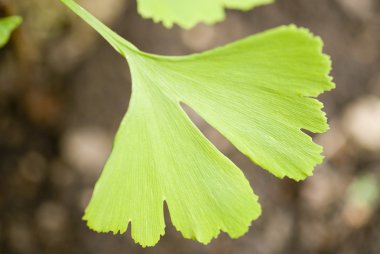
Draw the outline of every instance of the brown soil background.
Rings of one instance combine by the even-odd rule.
[[[249,254],[303,253],[312,254],[380,254],[380,215],[379,211],[380,169],[380,1],[373,0],[278,0],[276,4],[258,8],[248,12],[228,11],[226,20],[214,26],[200,25],[189,31],[176,28],[169,30],[137,15],[135,1],[119,0],[84,0],[80,2],[122,35],[145,51],[161,54],[178,55],[206,50],[279,25],[292,23],[309,28],[312,32],[322,37],[325,43],[325,52],[331,56],[333,63],[332,74],[338,88],[320,97],[330,120],[331,129],[327,134],[313,136],[315,140],[325,147],[326,162],[315,170],[315,175],[300,183],[278,179],[254,165],[200,118],[190,111],[190,115],[208,138],[243,170],[261,201],[263,213],[244,237],[233,240],[223,233],[207,247],[183,238],[173,227],[168,216],[166,234],[155,247],[144,249],[133,243],[128,232],[124,235],[100,234],[90,231],[81,218],[94,184],[109,153],[114,133],[127,108],[130,94],[130,76],[127,63],[92,30],[56,0],[0,0],[0,15],[21,14],[26,20],[7,46],[0,50],[0,254],[34,253],[104,253]]]

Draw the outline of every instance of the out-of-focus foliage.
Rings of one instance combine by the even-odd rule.
[[[301,180],[312,174],[315,165],[322,162],[322,148],[300,129],[321,133],[328,129],[325,116],[321,109],[323,104],[313,98],[334,87],[330,76],[330,60],[322,51],[323,42],[306,30],[291,26],[280,27],[204,53],[179,57],[166,57],[143,52],[116,34],[72,0],[61,0],[93,27],[121,54],[128,59],[132,73],[133,91],[129,109],[121,124],[115,140],[113,151],[97,184],[84,217],[90,227],[99,232],[124,233],[131,222],[133,240],[144,246],[154,246],[165,232],[163,201],[167,203],[173,224],[184,236],[206,244],[221,231],[227,232],[231,237],[239,237],[247,231],[250,223],[260,215],[260,206],[248,182],[240,170],[208,141],[194,125],[180,106],[180,102],[187,104],[218,130],[240,150],[258,164],[278,177],[289,177],[296,180]]]
[[[169,28],[176,24],[184,28],[190,28],[200,22],[203,22],[207,24],[212,24],[221,21],[225,18],[225,13],[224,8],[243,10],[248,10],[261,5],[272,3],[275,0],[194,0],[190,1],[186,0],[138,0],[138,10],[141,15],[146,18],[151,18],[156,22],[162,22],[165,26]]]
[[[21,23],[22,21],[21,17],[17,16],[10,16],[12,17],[8,17],[0,19],[0,47],[3,47],[8,41],[13,30],[17,28]]]
[[[373,204],[376,204],[379,197],[379,191],[380,191],[378,183],[376,177],[376,175],[372,174],[366,174],[368,175],[361,176],[354,180],[349,189],[349,196],[348,194],[349,199],[356,203],[371,206],[373,206]]]

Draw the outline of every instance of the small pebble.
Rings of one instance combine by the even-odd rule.
[[[368,96],[360,99],[356,102],[349,106],[344,114],[342,127],[343,125],[344,129],[349,136],[365,149],[372,151],[380,151],[380,99],[376,97],[372,96]]]

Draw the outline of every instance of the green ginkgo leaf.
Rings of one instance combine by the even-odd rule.
[[[248,10],[261,5],[272,3],[275,0],[194,0],[190,1],[186,0],[138,0],[138,10],[141,15],[146,18],[151,18],[156,22],[163,22],[164,25],[169,28],[176,24],[184,28],[190,28],[200,22],[203,22],[207,24],[213,24],[223,20],[225,16],[224,8],[243,10]]]
[[[244,234],[253,220],[261,214],[259,203],[243,173],[207,140],[192,122],[181,107],[181,102],[191,107],[253,161],[278,177],[289,177],[298,181],[310,175],[315,165],[322,162],[321,149],[302,129],[318,133],[326,131],[328,127],[321,103],[314,98],[324,91],[332,89],[334,85],[329,77],[330,59],[322,53],[322,41],[306,30],[291,26],[279,27],[216,49],[198,54],[179,57],[160,56],[142,52],[112,31],[71,0],[61,0],[93,27],[121,54],[128,59],[132,75],[133,91],[128,111],[116,136],[113,150],[97,183],[91,200],[86,210],[84,218],[92,229],[99,232],[125,233],[130,223],[133,240],[144,246],[154,246],[165,232],[163,204],[167,204],[173,224],[185,237],[206,243],[223,231],[235,238]]]
[[[0,48],[4,46],[8,41],[13,30],[17,28],[21,23],[22,21],[21,17],[17,16],[10,16],[12,17],[1,18],[0,21]]]

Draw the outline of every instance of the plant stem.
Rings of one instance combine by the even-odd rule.
[[[95,17],[82,7],[73,0],[60,0],[64,4],[80,17],[98,32],[104,39],[108,41],[111,46],[118,52],[126,58],[130,55],[134,55],[136,53],[141,53],[138,48],[131,43],[120,36],[106,26]]]

